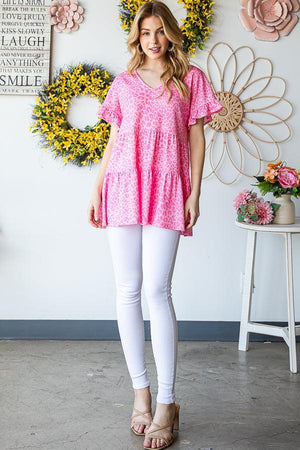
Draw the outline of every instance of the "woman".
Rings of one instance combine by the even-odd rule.
[[[175,18],[167,6],[158,0],[142,4],[137,12],[128,39],[128,47],[132,55],[125,71],[116,76],[97,115],[112,125],[110,135],[88,209],[89,223],[95,227],[106,228],[112,257],[117,291],[117,319],[122,346],[135,395],[133,414],[131,418],[131,429],[136,434],[145,436],[144,448],[165,448],[174,441],[173,429],[178,429],[179,415],[179,406],[175,401],[175,385],[178,337],[176,317],[172,301],[171,283],[180,236],[192,236],[192,229],[199,216],[199,199],[205,148],[203,125],[212,119],[211,114],[221,111],[222,105],[216,99],[205,75],[199,68],[190,64],[182,48],[182,35]],[[151,395],[144,354],[145,341],[141,299],[142,281],[145,290],[150,316],[152,347],[157,371],[158,387],[155,415],[151,414]],[[191,184],[189,176],[189,146],[191,165]]]

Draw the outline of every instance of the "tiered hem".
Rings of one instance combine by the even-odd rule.
[[[141,170],[135,169],[136,170],[119,172],[113,171],[109,171],[105,173],[102,189],[102,194],[100,210],[100,219],[102,223],[102,228],[109,226],[117,226],[135,224],[151,224],[159,227],[181,231],[180,234],[184,236],[193,236],[192,228],[185,229],[184,210],[185,201],[190,194],[190,184],[184,181],[186,178],[179,173],[173,172],[162,172],[156,169],[146,169]]]
[[[184,236],[193,236],[193,232],[192,228],[189,229],[184,231],[175,229],[174,228],[167,225],[164,225],[160,223],[150,222],[152,221],[147,221],[143,222],[142,220],[138,220],[129,223],[125,222],[115,224],[111,223],[104,225],[102,222],[102,228],[105,229],[110,226],[113,227],[121,226],[126,225],[134,225],[138,224],[145,225],[151,225],[156,226],[162,228],[180,231],[180,234]]]

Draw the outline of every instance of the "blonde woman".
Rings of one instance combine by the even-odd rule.
[[[211,114],[221,111],[222,106],[217,100],[205,75],[200,69],[190,63],[182,48],[182,34],[175,18],[167,6],[158,0],[143,4],[138,10],[129,35],[127,45],[132,56],[127,65],[127,70],[116,76],[98,113],[99,117],[111,124],[110,137],[105,151],[88,210],[89,222],[94,227],[106,228],[111,252],[116,283],[117,297],[116,301],[118,325],[122,346],[135,395],[131,426],[133,433],[144,436],[144,448],[164,448],[171,445],[174,439],[173,429],[179,429],[179,405],[175,400],[175,385],[178,338],[176,317],[172,300],[171,283],[180,236],[193,236],[192,228],[199,217],[199,199],[205,148],[203,125],[212,119]],[[152,416],[150,386],[145,361],[145,344],[144,325],[141,304],[141,291],[143,281],[150,317],[152,346],[157,372],[158,389],[154,416]],[[189,175],[189,162],[191,162],[191,182]]]

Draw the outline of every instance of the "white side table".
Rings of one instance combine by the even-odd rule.
[[[236,225],[248,231],[244,281],[242,303],[242,310],[238,349],[244,351],[248,351],[249,336],[249,332],[272,335],[282,337],[289,347],[290,371],[297,374],[296,337],[300,333],[300,325],[295,325],[294,295],[293,274],[292,234],[300,234],[300,217],[297,217],[295,223],[290,225],[281,225],[275,224],[261,225],[251,224],[235,221]],[[287,287],[288,323],[287,327],[269,325],[252,322],[250,319],[251,314],[252,292],[257,232],[274,233],[278,233],[283,235],[285,239],[286,273]]]

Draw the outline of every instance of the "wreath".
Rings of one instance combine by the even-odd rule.
[[[91,165],[100,161],[109,138],[110,129],[111,125],[101,120],[92,126],[88,125],[82,130],[73,127],[67,122],[66,115],[68,106],[70,105],[74,96],[89,94],[102,102],[106,96],[113,79],[113,77],[104,69],[102,65],[93,65],[84,63],[74,67],[70,65],[66,70],[60,69],[51,84],[44,83],[44,87],[40,90],[36,99],[36,104],[34,108],[32,117],[35,122],[29,128],[32,133],[40,133],[44,151],[52,150],[51,151],[55,158],[62,157],[64,163],[71,163],[78,166]]]
[[[183,4],[183,6],[187,11],[185,19],[181,19],[183,24],[180,28],[183,34],[183,51],[191,56],[195,56],[195,52],[196,48],[203,49],[204,45],[204,41],[208,39],[210,32],[214,29],[209,27],[213,16],[213,11],[212,7],[215,2],[208,0],[177,0],[177,2]],[[119,9],[119,18],[121,22],[121,25],[125,32],[129,33],[136,13],[140,6],[147,2],[144,0],[124,0],[118,5]]]

